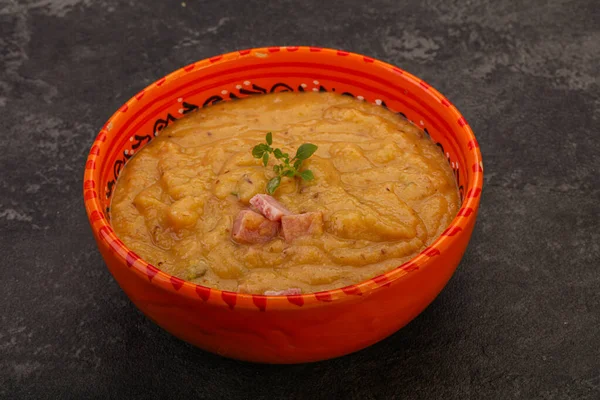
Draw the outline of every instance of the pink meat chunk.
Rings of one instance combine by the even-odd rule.
[[[281,220],[282,224],[282,233],[285,240],[289,242],[299,237],[309,235],[321,235],[323,232],[323,217],[321,212],[306,212],[308,213],[289,215],[283,216]]]
[[[287,208],[271,196],[263,194],[257,194],[250,199],[250,204],[255,208],[263,215],[268,219],[272,221],[279,221],[283,216],[292,214]]]
[[[241,210],[237,216],[233,224],[232,237],[236,242],[249,244],[256,243],[264,243],[269,241],[278,234],[279,222],[270,221],[261,215],[251,210]]]
[[[264,292],[264,295],[270,296],[291,295],[298,295],[302,294],[302,290],[299,288],[290,288],[283,290],[279,291],[269,290]]]

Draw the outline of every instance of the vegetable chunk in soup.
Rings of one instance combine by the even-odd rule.
[[[122,241],[142,258],[168,273],[195,283],[224,290],[258,294],[295,294],[322,291],[359,283],[396,267],[414,257],[437,238],[455,216],[459,206],[458,191],[448,162],[439,149],[421,130],[384,108],[348,97],[329,93],[276,93],[223,103],[200,110],[170,125],[129,161],[119,177],[111,208],[112,226]],[[308,153],[297,159],[293,157],[303,144]],[[292,172],[286,172],[283,167],[286,152]],[[258,144],[264,151],[256,153]]]

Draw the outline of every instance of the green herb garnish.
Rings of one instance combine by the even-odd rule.
[[[272,195],[280,185],[282,177],[299,177],[304,180],[309,181],[314,179],[313,172],[307,169],[302,171],[299,170],[303,161],[312,156],[318,148],[316,145],[309,143],[302,144],[297,150],[295,155],[291,160],[288,153],[283,153],[281,149],[271,147],[272,143],[272,132],[266,134],[266,143],[262,143],[255,146],[252,150],[252,154],[254,158],[261,159],[266,168],[271,153],[280,163],[273,166],[273,170],[277,175],[268,182],[266,186],[266,190],[268,194]]]

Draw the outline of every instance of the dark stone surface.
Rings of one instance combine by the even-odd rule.
[[[600,11],[596,0],[370,1],[186,1],[139,2],[112,0],[0,0],[0,225],[2,266],[0,270],[0,397],[8,399],[197,397],[202,398],[285,398],[520,399],[600,399],[600,224],[599,142],[600,93]],[[422,315],[392,337],[357,354],[321,363],[293,366],[254,365],[223,359],[198,350],[170,336],[140,314],[112,279],[95,247],[82,205],[81,182],[86,152],[100,127],[118,106],[150,82],[183,65],[210,56],[249,46],[305,44],[342,48],[386,60],[420,76],[447,95],[467,117],[479,140],[486,168],[485,185],[479,221],[464,260],[446,289]]]

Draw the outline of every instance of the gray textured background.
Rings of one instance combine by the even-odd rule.
[[[597,0],[514,1],[510,0],[370,1],[240,1],[181,1],[0,0],[0,307],[0,398],[15,399],[197,396],[203,398],[311,398],[494,399],[600,399],[600,184],[598,179],[600,96],[600,5]],[[452,100],[468,119],[481,145],[486,171],[481,213],[470,246],[457,273],[436,301],[411,324],[383,342],[351,356],[315,364],[279,367],[240,363],[207,354],[171,337],[140,314],[114,282],[96,250],[82,205],[81,182],[85,155],[97,131],[117,107],[152,81],[179,67],[203,58],[249,46],[306,44],[351,50],[391,62],[425,79]]]

